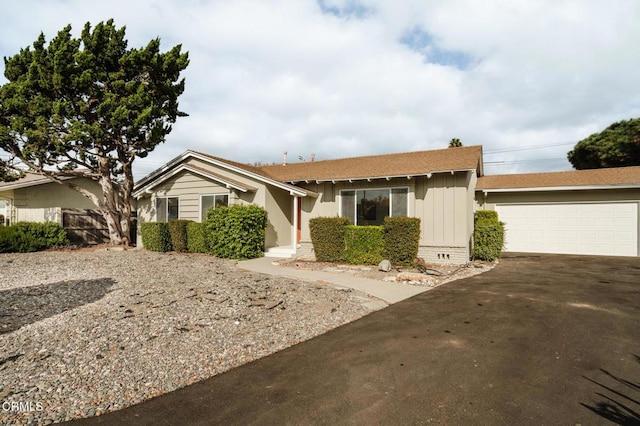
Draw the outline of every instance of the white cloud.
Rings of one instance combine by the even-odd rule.
[[[35,2],[13,2],[4,7],[0,22],[0,54],[8,57],[33,41],[42,30],[49,39],[66,24],[71,22],[77,35],[84,23],[115,18],[116,25],[126,25],[130,46],[140,46],[159,35],[164,50],[180,42],[190,53],[191,63],[186,71],[187,88],[179,103],[190,116],[177,122],[167,142],[136,166],[138,178],[186,149],[196,149],[239,161],[279,161],[285,149],[291,159],[316,153],[317,159],[444,147],[453,136],[468,144],[483,144],[486,151],[501,151],[511,147],[559,144],[555,146],[487,155],[486,162],[506,161],[486,167],[489,173],[570,168],[564,159],[572,143],[606,127],[610,122],[640,116],[640,53],[635,46],[640,36],[640,6],[634,1],[455,1],[325,0],[321,2],[296,0],[173,1],[165,0],[95,2],[42,0]],[[455,52],[471,59],[466,67],[445,66],[432,62],[437,52]],[[414,28],[424,33],[427,46],[414,50],[400,41]]]

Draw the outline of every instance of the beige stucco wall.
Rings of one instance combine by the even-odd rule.
[[[265,244],[266,248],[273,247],[292,246],[293,216],[293,197],[283,190],[273,187],[268,187],[266,191],[266,197],[265,208],[268,213],[268,225],[265,238]]]

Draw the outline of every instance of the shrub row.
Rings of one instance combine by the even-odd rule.
[[[420,219],[404,217],[386,217],[383,226],[357,226],[349,225],[349,219],[341,217],[319,217],[311,219],[309,223],[313,247],[317,261],[336,262],[342,261],[353,264],[376,264],[385,258],[389,259],[393,264],[411,266],[416,257],[418,251],[420,232]]]
[[[267,224],[267,213],[265,209],[255,205],[243,206],[238,205],[229,207],[219,207],[208,211],[206,222],[198,223],[187,220],[173,220],[168,222],[143,222],[140,227],[143,245],[148,250],[160,252],[174,251],[183,252],[209,253],[222,258],[247,259],[262,256],[265,242],[265,232]]]
[[[186,227],[187,237],[187,248],[189,252],[196,253],[209,253],[210,251],[208,241],[206,234],[206,228],[207,224],[204,222],[201,223],[197,222],[189,222]]]
[[[384,223],[384,241],[387,258],[393,265],[412,266],[418,254],[420,234],[420,219],[412,217],[386,217]]]
[[[384,230],[382,226],[360,226],[348,225],[345,230],[343,261],[350,264],[377,264],[384,259],[385,252],[384,235]]]
[[[493,261],[499,258],[504,247],[504,223],[499,221],[496,211],[480,210],[475,212],[474,225],[474,248],[473,253],[475,259],[489,261]]]
[[[265,243],[265,232],[267,225],[267,213],[265,209],[256,205],[232,205],[234,206],[211,209],[207,214],[207,233],[212,254],[220,258],[249,259],[262,256]]]
[[[51,222],[40,223],[30,222],[19,222],[7,227],[0,227],[0,253],[8,253],[17,252],[22,253],[33,252],[47,248],[64,246],[70,244],[66,232],[60,224]]]
[[[340,217],[317,217],[309,220],[310,233],[315,255],[317,261],[324,262],[337,262],[342,260],[345,246],[345,231],[350,222],[348,218]]]
[[[146,223],[141,223],[140,228],[143,246],[147,250],[159,252],[167,252],[173,249],[168,223],[164,222],[144,222]]]

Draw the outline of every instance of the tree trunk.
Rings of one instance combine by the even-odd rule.
[[[116,245],[128,244],[128,235],[126,241],[123,237],[121,222],[122,222],[121,212],[119,211],[118,194],[114,187],[115,183],[108,177],[103,176],[100,180],[100,184],[103,192],[103,199],[99,207],[107,223],[109,236],[111,244]]]

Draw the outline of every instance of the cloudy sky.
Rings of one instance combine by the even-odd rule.
[[[189,148],[242,162],[280,162],[285,150],[290,160],[307,159],[314,153],[317,159],[443,148],[456,136],[466,145],[484,145],[486,173],[569,170],[566,154],[576,142],[618,120],[640,116],[640,3],[636,0],[486,0],[482,1],[430,0],[113,0],[96,2],[83,0],[35,0],[3,2],[0,18],[0,56],[10,56],[32,43],[42,31],[48,40],[69,23],[77,36],[85,22],[97,23],[113,17],[117,26],[126,26],[130,48],[144,46],[151,38],[160,37],[163,51],[181,43],[192,61],[185,72],[186,90],[180,99],[181,109],[190,115],[178,121],[166,142],[147,158],[136,160],[137,179]]]

